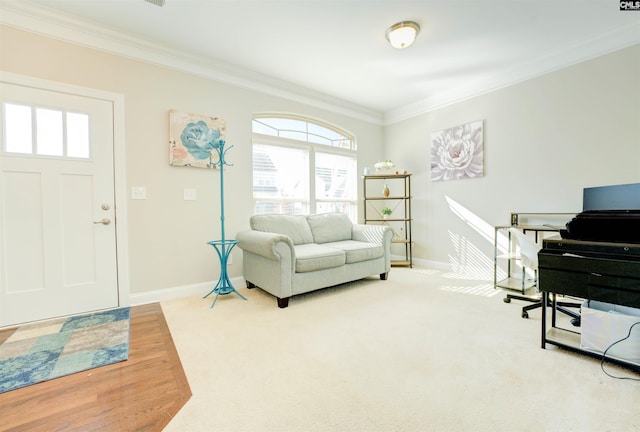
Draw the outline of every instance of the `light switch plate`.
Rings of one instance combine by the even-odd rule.
[[[147,194],[146,187],[142,186],[133,186],[131,189],[131,199],[138,200],[146,200],[147,198]]]
[[[184,191],[184,200],[187,201],[193,201],[197,200],[197,190],[193,188],[185,188]]]

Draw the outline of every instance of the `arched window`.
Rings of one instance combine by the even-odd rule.
[[[347,213],[354,222],[357,218],[357,156],[354,137],[345,131],[317,120],[292,115],[272,114],[254,115],[252,128],[253,132],[253,194],[255,214],[309,214],[335,211]]]

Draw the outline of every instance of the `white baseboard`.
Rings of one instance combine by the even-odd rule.
[[[218,281],[212,281],[195,284],[156,290],[140,293],[130,293],[130,304],[133,306],[176,299],[186,297],[199,295],[203,296],[213,289],[217,282]],[[245,281],[243,277],[231,277],[231,282],[234,287],[240,287],[245,285]]]
[[[445,272],[448,272],[452,271],[452,267],[450,263],[437,261],[428,260],[420,259],[413,258],[412,261],[414,266],[422,268],[425,268],[437,270]],[[391,258],[393,260],[404,260],[406,257],[399,255],[392,255]]]

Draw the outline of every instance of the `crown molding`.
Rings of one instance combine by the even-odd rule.
[[[640,44],[640,24],[632,24],[604,34],[596,38],[590,39],[565,49],[552,51],[545,55],[517,65],[503,72],[494,75],[488,79],[455,88],[445,93],[436,94],[428,98],[386,112],[384,116],[384,125],[389,125],[436,110],[443,107],[522,82],[602,56],[626,48]]]
[[[254,91],[337,113],[370,123],[381,125],[383,120],[383,113],[300,86],[219,61],[207,60],[175,50],[169,49],[158,44],[102,26],[95,25],[49,9],[21,1],[21,2],[0,2],[0,23],[9,26],[62,41],[161,66]]]
[[[40,6],[23,1],[0,2],[0,23],[9,26],[44,36],[161,66],[280,98],[333,112],[376,125],[389,125],[436,110],[440,108],[528,80],[640,43],[640,24],[632,24],[564,49],[554,51],[496,74],[487,79],[466,84],[383,113],[297,85],[220,61],[208,60],[164,47],[140,38],[125,34],[103,26],[94,25]]]

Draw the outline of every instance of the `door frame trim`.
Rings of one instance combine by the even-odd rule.
[[[95,89],[8,72],[0,70],[0,82],[10,84],[64,93],[106,101],[112,103],[113,109],[113,135],[115,212],[117,283],[118,281],[118,307],[130,306],[130,290],[129,257],[127,211],[125,140],[125,114],[124,95]]]

